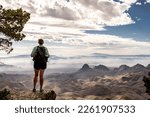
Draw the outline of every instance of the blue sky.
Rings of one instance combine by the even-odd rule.
[[[135,21],[135,23],[126,25],[114,26],[106,26],[105,29],[107,30],[103,31],[95,30],[90,30],[86,31],[86,33],[99,34],[108,34],[113,35],[120,36],[124,38],[132,38],[139,41],[146,41],[150,42],[150,12],[149,14],[150,8],[150,4],[145,4],[145,0],[138,0],[139,3],[141,3],[141,5],[137,5],[136,3],[132,5],[130,9],[127,11],[125,12],[129,13],[129,14],[133,21]],[[120,0],[116,0],[114,1],[118,1]]]

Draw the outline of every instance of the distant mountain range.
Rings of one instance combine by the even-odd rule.
[[[147,99],[150,97],[145,93],[146,89],[143,82],[143,77],[148,75],[148,73],[150,70],[150,64],[146,67],[140,64],[136,64],[136,65],[130,67],[126,65],[121,65],[120,67],[116,68],[110,68],[104,65],[98,65],[91,68],[88,64],[84,64],[77,72],[69,74],[62,74],[48,75],[46,79],[50,82],[51,86],[46,86],[46,88],[53,88],[53,83],[57,83],[57,89],[55,86],[55,91],[59,92],[59,96],[58,99]]]
[[[96,53],[92,53],[94,54],[84,55],[72,56],[68,57],[62,56],[50,55],[50,58],[55,60],[60,59],[74,59],[89,58],[118,58],[127,59],[142,58],[150,58],[150,55],[144,55],[146,54],[141,55],[143,54],[139,55],[114,55],[108,54]],[[0,59],[16,58],[31,58],[31,56],[29,55],[17,55],[15,56],[10,56],[4,57],[0,57]]]
[[[79,69],[78,73],[86,72],[101,73],[108,75],[106,74],[116,74],[123,73],[138,72],[146,71],[150,70],[150,64],[146,66],[146,67],[140,64],[137,64],[131,67],[130,67],[126,65],[122,65],[117,68],[110,68],[104,65],[100,65],[96,66],[93,68],[91,68],[88,64],[84,64],[80,70]]]
[[[0,61],[0,66],[4,66],[5,64],[1,62]]]
[[[8,65],[2,62],[0,62],[0,67],[7,67],[5,66],[9,67],[12,67],[12,65]]]
[[[47,71],[47,75],[45,75],[44,84],[44,90],[49,90],[53,89],[56,93],[57,94],[57,98],[55,99],[131,99],[142,100],[149,99],[150,95],[146,94],[146,89],[144,85],[143,78],[143,77],[148,75],[148,73],[150,70],[150,64],[146,67],[140,64],[137,64],[133,66],[122,65],[119,67],[115,68],[111,68],[104,65],[99,65],[92,67],[91,68],[88,64],[84,64],[79,70],[73,73],[58,73],[52,74]],[[32,91],[33,83],[32,78],[33,80],[33,74],[28,75],[24,74],[18,74],[14,72],[13,74],[0,73],[0,88],[2,89],[6,88],[12,91],[11,95],[11,99],[38,99],[34,97],[37,95],[30,92]],[[39,86],[37,86],[37,94],[39,93],[38,88],[39,90]]]

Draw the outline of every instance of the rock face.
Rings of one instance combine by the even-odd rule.
[[[129,77],[122,77],[123,82],[124,81],[128,81],[132,79]]]
[[[104,71],[109,71],[109,68],[103,65],[99,65],[94,67],[95,70]]]
[[[116,70],[119,72],[124,72],[128,70],[129,70],[130,67],[126,65],[122,65]]]
[[[0,93],[0,100],[54,100],[56,99],[56,95],[55,91],[51,90],[47,92],[45,90],[43,93],[37,92],[33,93],[33,92],[29,90],[23,91],[13,91],[13,90],[11,91],[7,89],[3,89],[5,90],[1,90]]]
[[[137,72],[144,71],[146,69],[143,65],[139,64],[137,64],[135,65],[131,67],[130,67],[126,65],[122,65],[118,68],[116,68],[115,67],[114,72],[121,73],[127,73],[131,72],[129,73],[133,72]]]
[[[40,99],[45,100],[55,100],[56,99],[56,95],[55,91],[52,90],[44,94],[42,98]]]
[[[91,68],[90,68],[88,64],[84,64],[80,70],[79,71],[83,72],[90,71],[93,69]]]
[[[150,69],[150,64],[148,64],[146,68],[149,69]]]
[[[94,73],[98,73],[98,72],[103,74],[104,76],[106,72],[106,76],[108,72],[108,74],[113,74],[115,73],[118,74],[127,73],[138,72],[142,72],[147,69],[147,70],[150,69],[150,65],[149,65],[146,67],[142,66],[144,65],[139,64],[133,65],[135,66],[130,67],[126,65],[121,65],[120,67],[116,68],[112,69],[114,70],[108,68],[108,67],[104,65],[100,65],[96,66],[93,68],[89,67],[89,65],[88,64],[84,64],[80,70],[78,71],[81,72],[87,72]]]
[[[147,92],[150,96],[150,76],[147,77],[145,76],[144,75],[143,80],[145,84],[144,85],[146,88],[146,94]]]
[[[140,64],[138,64],[134,65],[134,66],[130,68],[130,71],[135,72],[133,71],[139,72],[137,71],[142,71],[146,68],[144,66]]]
[[[7,90],[7,89],[3,89],[5,90],[0,91],[0,100],[8,100],[10,95],[10,91]]]

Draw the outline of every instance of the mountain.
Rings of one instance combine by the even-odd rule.
[[[115,67],[114,72],[124,72],[128,71],[130,67],[126,65],[122,65],[118,68],[116,68]]]
[[[130,68],[130,71],[135,72],[133,71],[137,72],[142,71],[146,68],[144,66],[140,64],[138,64],[134,65],[134,66]]]
[[[92,68],[90,68],[88,64],[84,64],[80,70],[78,71],[83,72],[87,72],[92,70]]]
[[[146,89],[142,80],[143,80],[143,76],[148,74],[149,69],[140,64],[135,65],[131,67],[130,67],[126,65],[121,65],[120,67],[116,68],[117,72],[113,69],[109,69],[109,68],[103,65],[99,65],[94,67],[95,68],[90,68],[88,64],[85,64],[81,69],[86,68],[83,70],[87,71],[79,75],[78,72],[70,75],[65,75],[66,82],[70,82],[71,80],[71,84],[66,84],[65,89],[64,87],[59,88],[59,93],[58,99],[132,99],[137,100],[146,99],[150,98],[148,94],[146,94]],[[63,81],[61,79],[60,84],[59,83],[60,75],[54,77],[59,81],[56,83],[60,85],[56,88],[58,89]],[[107,72],[101,72],[102,68],[106,68]],[[50,75],[49,78],[51,77]]]
[[[101,71],[109,71],[109,68],[103,65],[97,65],[99,66],[95,66],[93,69]]]
[[[58,73],[52,74],[47,72],[47,76],[46,74],[44,80],[44,85],[43,87],[45,91],[53,90],[55,91],[57,95],[57,99],[111,99],[123,99],[144,100],[149,99],[150,96],[146,93],[146,89],[144,85],[143,78],[143,77],[148,75],[149,69],[140,64],[135,65],[131,67],[130,67],[126,65],[121,65],[120,67],[113,69],[103,65],[99,65],[92,68],[87,64],[84,64],[81,68],[81,69],[76,72],[72,73]],[[6,88],[10,90],[11,94],[11,99],[39,99],[39,84],[38,82],[37,88],[37,92],[36,94],[32,93],[33,83],[33,74],[28,75],[24,74],[11,74],[1,73],[0,76],[0,89],[2,89]]]
[[[148,64],[146,68],[149,69],[150,69],[150,64]]]
[[[126,65],[122,65],[118,68],[118,72],[123,71],[125,71],[129,69],[130,67]]]

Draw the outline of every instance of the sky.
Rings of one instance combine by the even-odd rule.
[[[15,9],[20,7],[27,11],[31,13],[31,17],[29,21],[25,26],[23,31],[26,35],[26,37],[23,41],[19,42],[14,42],[13,46],[14,50],[9,56],[4,52],[1,51],[1,57],[6,57],[24,55],[30,55],[32,49],[37,43],[37,38],[43,38],[45,41],[45,46],[47,46],[49,50],[51,55],[63,58],[67,58],[53,63],[56,64],[60,64],[60,61],[65,61],[63,64],[69,63],[80,64],[84,62],[92,64],[105,64],[109,66],[117,65],[126,63],[130,65],[138,63],[147,64],[149,63],[149,56],[139,58],[138,59],[136,55],[145,55],[150,55],[150,16],[149,12],[150,10],[150,0],[0,0],[0,4],[5,8],[10,8]],[[132,60],[130,59],[114,58],[116,59],[108,58],[110,59],[105,59],[101,57],[97,58],[98,55],[104,55],[102,54],[111,55],[134,55],[136,56]]]

